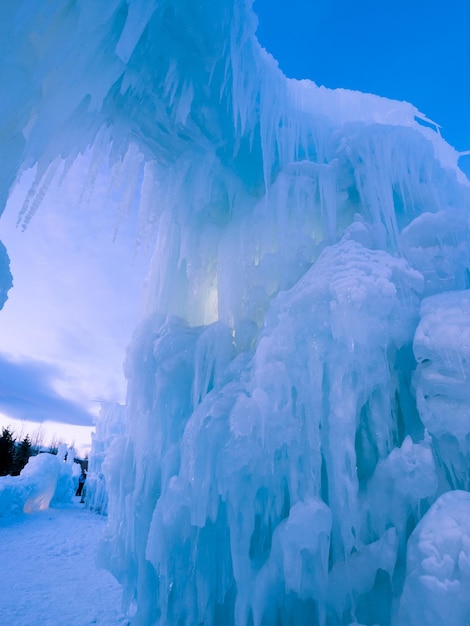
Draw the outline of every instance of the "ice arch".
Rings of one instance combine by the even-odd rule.
[[[448,294],[468,290],[468,183],[457,167],[458,154],[432,129],[419,123],[424,117],[411,105],[357,92],[321,89],[311,82],[287,80],[254,37],[256,21],[249,0],[222,1],[110,0],[104,6],[82,0],[29,3],[25,0],[1,10],[1,38],[12,86],[0,106],[5,167],[0,174],[0,194],[3,200],[22,169],[36,165],[38,175],[19,217],[26,224],[42,202],[55,167],[66,171],[80,152],[92,150],[88,185],[92,185],[104,158],[113,170],[121,207],[139,197],[142,236],[156,241],[148,279],[147,314],[132,341],[125,364],[129,383],[125,435],[114,439],[103,465],[109,490],[109,524],[100,557],[122,582],[135,624],[255,624],[397,624],[410,608],[401,591],[419,587],[406,569],[407,537],[439,494],[464,484],[468,467],[465,422],[434,418],[437,402],[428,402],[429,360],[453,406],[463,405],[455,377],[468,375],[454,330],[467,324],[466,298]],[[453,371],[449,376],[444,348],[432,332],[422,341],[427,317],[435,304],[448,331]],[[426,432],[422,423],[445,424],[447,431]],[[440,615],[457,596],[443,594]]]

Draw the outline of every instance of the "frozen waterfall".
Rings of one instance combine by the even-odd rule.
[[[126,360],[128,395],[125,414],[101,467],[106,478],[109,520],[98,558],[122,583],[125,601],[135,625],[182,626],[346,626],[353,624],[460,626],[470,621],[469,371],[470,355],[470,184],[458,168],[459,155],[412,104],[285,78],[255,37],[256,23],[250,0],[107,0],[106,4],[81,0],[21,0],[0,10],[0,46],[14,80],[1,101],[2,161],[9,164],[0,172],[0,201],[25,169],[36,166],[36,177],[18,220],[25,226],[41,205],[52,177],[59,171],[64,177],[79,153],[90,153],[90,170],[84,185],[91,188],[104,162],[109,165],[118,214],[139,201],[139,241],[155,245],[147,282],[146,315],[130,343]]]

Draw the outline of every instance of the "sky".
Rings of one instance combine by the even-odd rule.
[[[371,0],[288,0],[255,0],[254,7],[259,19],[258,36],[261,43],[278,61],[283,73],[292,78],[308,78],[320,85],[332,88],[340,87],[358,90],[412,103],[426,116],[441,126],[442,136],[459,151],[470,150],[470,48],[469,44],[470,4],[467,0],[398,0],[389,1]],[[460,165],[470,176],[470,156],[461,158]]]
[[[80,443],[88,440],[101,399],[124,402],[125,383],[122,371],[125,349],[141,315],[141,288],[148,259],[144,253],[135,254],[135,216],[130,215],[114,237],[119,217],[109,200],[109,172],[102,171],[88,198],[81,197],[89,166],[86,155],[78,160],[68,178],[60,184],[58,173],[42,207],[25,232],[16,227],[17,216],[35,173],[29,172],[15,188],[0,222],[0,236],[9,252],[15,285],[0,316],[0,426],[10,424],[20,433],[42,426],[47,436]],[[463,0],[395,0],[391,2],[335,0],[255,0],[254,7],[259,17],[258,38],[272,54],[288,77],[313,79],[318,85],[355,89],[413,103],[426,116],[441,126],[443,136],[460,151],[470,150],[470,98],[468,28],[470,21],[470,3]],[[461,158],[461,167],[470,175],[470,157]]]
[[[83,192],[90,164],[88,155],[78,159],[66,178],[61,182],[59,169],[43,203],[25,230],[16,226],[19,212],[34,177],[34,171],[27,172],[14,189],[0,222],[0,238],[7,247],[14,284],[0,316],[0,426],[11,426],[16,433],[35,435],[40,430],[45,445],[52,439],[74,443],[81,451],[89,445],[94,421],[100,409],[100,400],[125,402],[126,388],[123,367],[126,347],[141,317],[142,303],[141,286],[149,259],[144,252],[136,252],[135,214],[120,222],[115,206],[110,201],[110,172],[105,170],[98,177],[91,191]]]

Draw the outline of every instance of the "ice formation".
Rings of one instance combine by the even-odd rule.
[[[5,247],[0,240],[0,309],[2,309],[7,299],[7,295],[9,290],[12,286],[13,282],[12,277],[10,270],[10,264],[8,255]]]
[[[58,454],[41,453],[31,457],[19,476],[8,476],[0,477],[0,518],[47,509],[50,506],[60,507],[71,503],[74,490],[72,475],[73,455],[71,455],[71,460],[64,462],[64,455],[60,449]]]
[[[96,432],[92,434],[92,446],[89,461],[86,484],[85,501],[86,508],[106,516],[108,507],[108,491],[105,478],[106,464],[106,458],[111,459],[115,439],[119,442],[119,437],[125,434],[125,407],[117,403],[107,403],[103,402],[101,408],[99,416],[96,422]]]
[[[287,80],[255,38],[256,20],[249,0],[109,0],[104,7],[82,0],[30,3],[24,0],[2,11],[2,37],[15,77],[0,116],[10,140],[2,145],[11,166],[0,173],[3,196],[22,169],[36,165],[37,176],[19,218],[25,226],[39,206],[58,167],[65,173],[78,153],[90,149],[92,165],[85,186],[92,187],[104,158],[113,169],[110,191],[122,215],[137,197],[140,205],[139,241],[154,241],[155,250],[148,276],[146,315],[130,344],[125,365],[129,383],[124,433],[115,437],[102,466],[109,496],[107,531],[100,548],[100,559],[120,581],[135,625],[281,625],[416,624],[459,626],[470,619],[467,595],[468,515],[468,457],[469,226],[470,186],[457,166],[459,156],[411,104],[344,90],[331,91],[307,81]],[[432,611],[419,613],[431,597]]]
[[[407,576],[401,601],[399,623],[404,626],[423,624],[430,624],[442,626],[449,624],[467,624],[470,613],[470,598],[468,592],[470,584],[470,494],[465,491],[455,490],[443,494],[433,505],[414,530],[408,541],[407,560]]]

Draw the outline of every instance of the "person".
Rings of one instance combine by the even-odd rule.
[[[78,487],[76,492],[76,496],[81,496],[86,479],[86,474],[85,469],[82,468],[82,470],[78,480]]]

